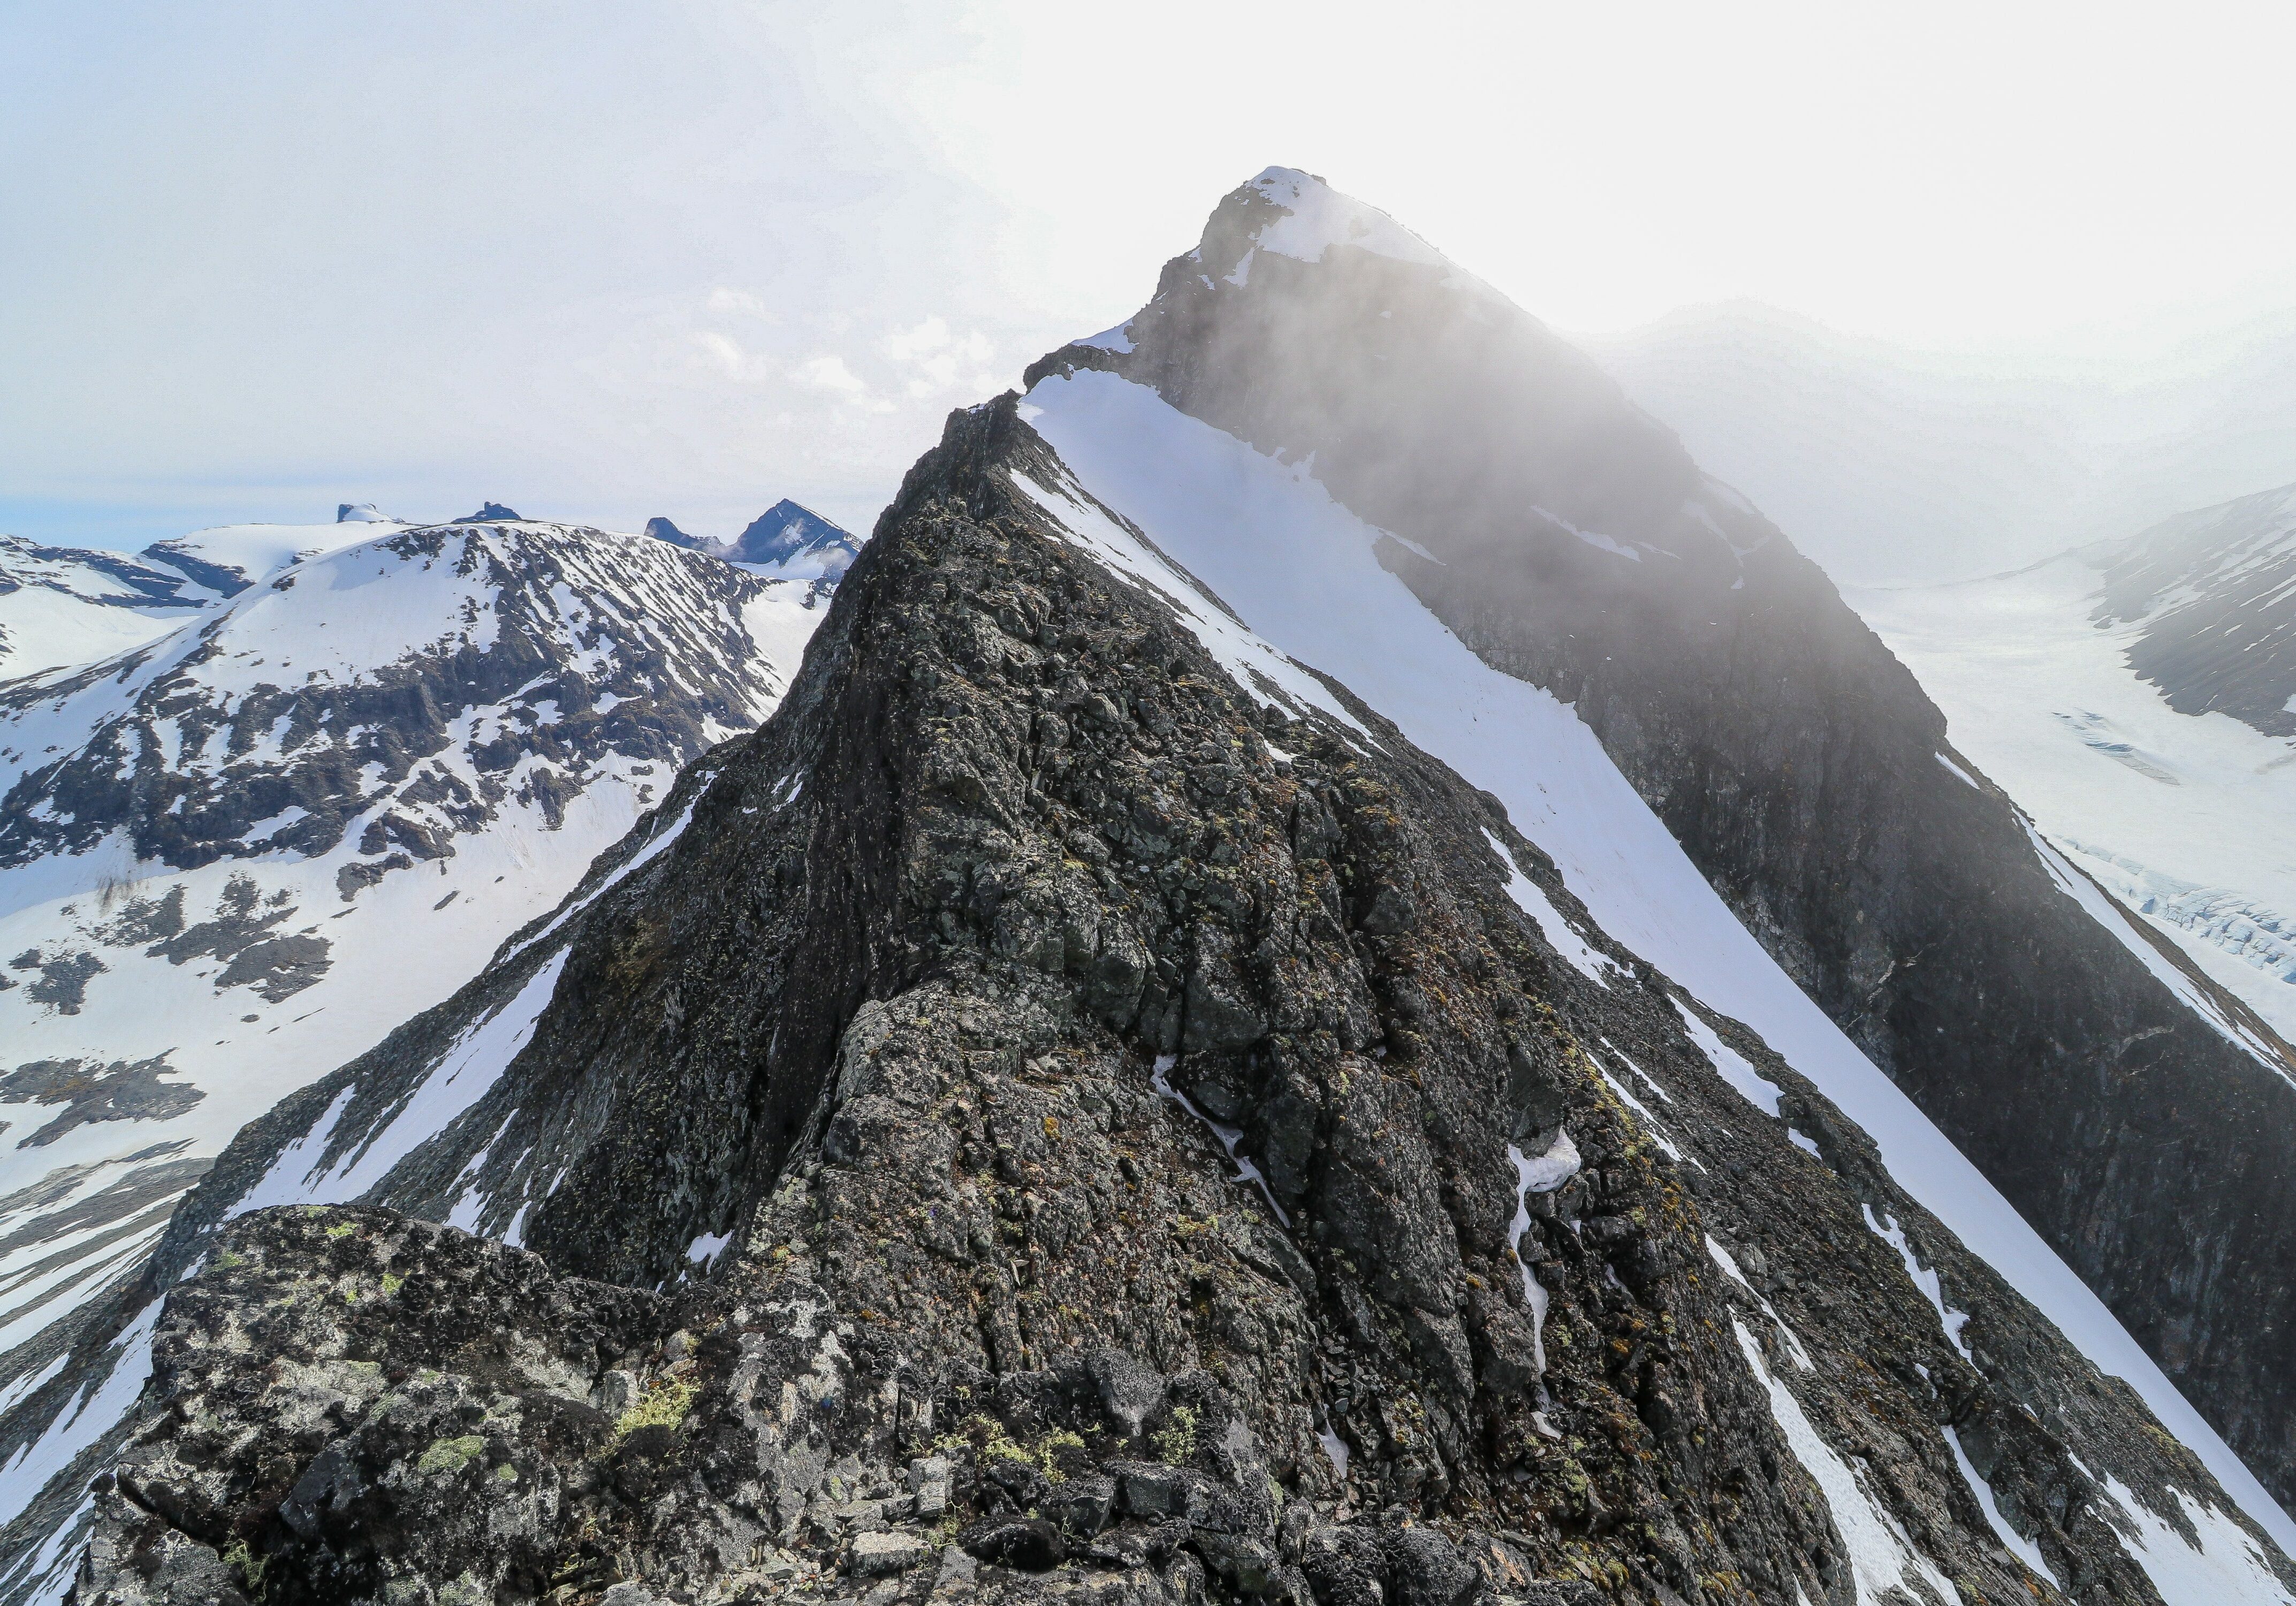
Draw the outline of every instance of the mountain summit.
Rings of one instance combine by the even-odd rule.
[[[2128,1129],[2259,1154],[2233,1108],[2288,1050],[2202,985],[2175,992],[1942,741],[1942,722],[1793,549],[1552,335],[1387,220],[1301,174],[1275,169],[1228,197],[1139,317],[1033,367],[1028,392],[957,412],[873,528],[771,720],[707,753],[556,909],[531,921],[468,986],[245,1128],[176,1215],[140,1279],[42,1360],[0,1433],[37,1487],[0,1588],[48,1589],[78,1554],[83,1601],[1001,1602],[1314,1606],[1960,1606],[2007,1600],[2289,1606],[2296,1528],[2081,1278],[1825,1010],[1831,965],[1923,935],[1956,945],[1853,971],[1883,1062],[1917,1092],[1970,1082],[2019,1103],[2039,1206],[2069,1173],[2093,1206],[2080,1269],[2156,1299],[2146,1337],[2276,1476],[2270,1426],[2272,1289],[2193,1287],[2177,1223],[2231,1260],[2267,1248],[2234,1204],[2278,1207],[2266,1186],[2174,1214]],[[2054,1058],[2009,1058],[1973,981],[2054,1006]]]
[[[1153,299],[1120,329],[1060,350],[1029,370],[1034,424],[1102,498],[1154,533],[1197,514],[1182,477],[1143,443],[1209,427],[1289,465],[1368,529],[1379,564],[1482,663],[1569,706],[1793,987],[1769,1009],[1740,1016],[1773,1038],[1813,1001],[1867,1064],[1883,1070],[1999,1186],[2283,1496],[2296,1495],[2296,1293],[2273,1246],[2296,1229],[2296,1175],[2278,1135],[2296,1125],[2296,1055],[2259,1019],[2035,836],[2015,805],[1950,745],[1943,716],[1814,565],[1740,496],[1708,476],[1588,358],[1389,220],[1297,173],[1273,169],[1224,200],[1194,251],[1167,264]],[[1225,555],[1196,571],[1281,646],[1381,701],[1368,679],[1397,655],[1353,669],[1389,627],[1335,607],[1278,630],[1242,589],[1296,606]],[[1717,958],[1680,947],[1660,905],[1637,917],[1638,950],[1695,988]],[[1492,789],[1509,742],[1488,729],[1447,758]],[[1327,569],[1332,556],[1300,550],[1285,561]],[[1324,618],[1347,618],[1356,638],[1335,638]]]
[[[643,530],[644,535],[685,549],[703,549],[711,545],[702,538],[687,534],[666,516],[653,516],[648,520]]]
[[[816,578],[833,581],[843,574],[858,551],[858,542],[844,530],[796,502],[784,498],[751,523],[736,539],[721,549],[723,556],[736,563],[771,566],[791,578]]]

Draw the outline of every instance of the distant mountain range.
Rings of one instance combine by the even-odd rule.
[[[2255,320],[2145,358],[2108,359],[2079,354],[1980,355],[1916,351],[1842,334],[1770,307],[1735,302],[1685,310],[1645,328],[1587,342],[1588,349],[1637,403],[1679,434],[1703,466],[1755,499],[1840,584],[1926,584],[1988,574],[2296,477],[2296,320]]]
[[[49,547],[0,534],[0,680],[60,666],[87,662],[167,633],[217,598],[234,596],[264,574],[371,535],[373,525],[404,526],[368,504],[341,504],[334,524],[224,526],[153,544],[134,557],[94,548]],[[792,500],[778,501],[733,541],[720,543],[686,535],[665,517],[649,520],[644,533],[678,547],[757,568],[767,578],[805,581],[832,588],[859,550],[860,539]],[[520,523],[515,511],[491,500],[454,523]]]

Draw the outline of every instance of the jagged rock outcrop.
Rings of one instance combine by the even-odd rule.
[[[1935,706],[1808,560],[1577,350],[1394,223],[1301,173],[1273,169],[1222,202],[1195,250],[1168,263],[1150,303],[1120,328],[1054,353],[1029,370],[1031,385],[1097,370],[1152,389],[1171,407],[1309,473],[1328,494],[1380,531],[1379,559],[1487,663],[1570,704],[1713,885],[1780,964],[2042,1231],[2284,1501],[2296,1496],[2296,1280],[2281,1246],[2296,1228],[2296,1058],[2269,1028],[2138,922],[2121,938],[2082,907],[2095,891],[2039,852],[2012,801],[1967,776]],[[2259,671],[2243,709],[2278,681]],[[2133,567],[2115,595],[2151,584]]]
[[[1165,595],[1118,574],[1021,484],[1088,502],[1009,400],[956,417],[879,525],[775,719],[695,766],[651,822],[463,993],[249,1128],[177,1218],[144,1286],[156,1370],[135,1426],[93,1504],[80,1602],[315,1601],[999,1600],[1538,1602],[2161,1598],[2144,1540],[2204,1548],[2271,1600],[2296,1578],[2190,1456],[1890,1182],[1862,1133],[1757,1039],[1609,940],[1507,815],[1345,691],[1284,664],[1234,671]],[[1954,1305],[1932,1305],[1907,1267],[1944,1273]]]

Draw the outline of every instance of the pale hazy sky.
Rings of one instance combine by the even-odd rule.
[[[1388,210],[1554,325],[1622,330],[1688,304],[1748,296],[1857,335],[2013,363],[2040,355],[2141,364],[2180,335],[2296,305],[2296,217],[2286,79],[2296,26],[2285,6],[1349,4],[942,3],[237,4],[0,7],[0,531],[127,546],[224,518],[324,519],[340,498],[439,518],[497,498],[526,512],[632,527],[653,512],[720,536],[783,493],[863,528],[949,408],[1004,388],[1042,350],[1129,313],[1221,194],[1268,163],[1303,166]]]

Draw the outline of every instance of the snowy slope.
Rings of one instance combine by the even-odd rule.
[[[208,556],[291,570],[212,606],[162,640],[81,671],[56,671],[0,687],[0,1389],[46,1365],[51,1325],[142,1262],[181,1192],[242,1124],[466,982],[507,934],[551,907],[660,797],[684,762],[771,712],[822,613],[804,584],[760,581],[718,560],[640,538],[537,523],[406,529],[346,523],[332,550],[312,557],[298,535],[205,542]]]
[[[2163,615],[2210,596],[2268,599],[2287,588],[2283,568],[2296,518],[2283,513],[2269,545],[2232,531],[2201,553],[2185,553],[2171,579],[2145,589],[2153,605],[2118,612],[2105,605],[2114,578],[2138,567],[2128,542],[2083,548],[2025,571],[1949,586],[1848,592],[1850,600],[1947,712],[1956,745],[2018,800],[2056,847],[2177,943],[2208,974],[2285,1035],[2296,1032],[2296,744],[2213,707],[2179,712],[2166,686],[2141,678],[2129,661]],[[2240,654],[2244,662],[2268,668],[2269,642]],[[2277,510],[2292,498],[2274,492],[2268,505]]]
[[[1037,488],[1079,539],[1136,576],[1154,579],[1192,615],[1213,612],[1177,571],[1192,573],[1273,648],[1341,680],[1427,750],[1503,800],[1515,825],[1552,856],[1604,931],[1667,972],[1711,1009],[1747,1023],[1874,1136],[1893,1176],[2044,1312],[2101,1369],[2127,1380],[2251,1517],[2284,1547],[2296,1545],[2296,1527],[2091,1293],[1988,1183],[1799,989],[1731,913],[1572,712],[1540,688],[1492,670],[1458,642],[1377,559],[1381,534],[1334,503],[1304,466],[1283,464],[1167,406],[1153,391],[1108,374],[1043,378],[1029,391],[1023,412],[1078,475],[1083,490],[1139,527],[1155,550],[1060,485]],[[2285,1599],[2267,1573],[2244,1565],[2228,1537],[2216,1552],[2246,1580],[2241,1599]]]
[[[233,595],[293,564],[374,537],[382,531],[402,527],[397,522],[355,513],[327,524],[297,525],[258,523],[215,527],[152,545],[141,554],[147,562],[180,571],[201,594],[219,597]]]
[[[45,547],[13,537],[0,536],[0,679],[109,656],[158,637],[182,623],[209,593],[192,587],[178,572],[111,553]]]
[[[306,525],[249,524],[216,527],[153,544],[135,557],[98,549],[45,547],[14,537],[0,536],[0,680],[106,658],[165,634],[201,607],[237,593],[294,564],[401,526],[368,508],[346,506],[335,523]]]

